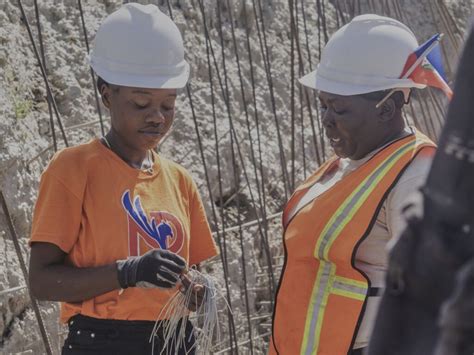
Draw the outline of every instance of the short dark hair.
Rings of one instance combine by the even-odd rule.
[[[109,86],[109,83],[105,81],[102,77],[98,76],[97,79],[96,83],[97,87],[97,88],[99,91],[100,92],[103,85]]]
[[[356,95],[363,97],[368,100],[373,101],[379,101],[383,99],[392,89],[387,89],[389,90],[384,90],[366,93],[364,94]],[[396,107],[401,109],[406,102],[405,100],[404,93],[401,91],[395,91],[390,97],[395,101]]]
[[[96,84],[99,91],[100,92],[103,85],[105,85],[112,88],[112,90],[116,91],[120,88],[119,87],[118,85],[114,85],[109,83],[102,78],[103,77],[97,76],[97,79]]]

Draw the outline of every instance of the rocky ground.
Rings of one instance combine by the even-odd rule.
[[[189,99],[185,91],[179,96],[177,116],[173,131],[159,148],[162,154],[179,162],[192,173],[204,198],[213,230],[234,225],[239,221],[248,222],[264,214],[268,216],[280,212],[287,195],[282,174],[278,126],[289,177],[288,190],[319,164],[318,160],[329,153],[321,143],[314,104],[312,108],[316,135],[313,140],[309,111],[305,104],[300,112],[300,90],[296,84],[295,103],[295,145],[292,151],[291,88],[291,39],[289,2],[285,0],[261,0],[262,10],[260,14],[257,0],[220,1],[204,0],[202,12],[198,0],[170,0],[174,18],[182,32],[187,51],[186,56],[192,67],[191,96],[209,179],[209,191]],[[4,194],[26,259],[28,255],[27,241],[40,174],[55,151],[44,82],[16,0],[0,0],[0,145],[0,187]],[[89,69],[86,60],[87,49],[77,0],[40,0],[38,7],[47,76],[70,145],[79,144],[101,135],[98,111]],[[351,4],[360,3],[360,12],[374,12],[399,17],[413,29],[420,41],[437,32],[446,32],[444,50],[448,73],[452,77],[466,24],[473,7],[473,0],[325,1],[297,1],[299,40],[303,64],[298,67],[298,53],[294,51],[296,79],[300,72],[307,72],[317,63],[319,44],[351,15]],[[247,271],[247,286],[255,353],[264,353],[270,327],[270,314],[268,265],[257,226],[244,228],[242,237],[236,231],[227,233],[227,262],[229,266],[231,297],[240,342],[248,341],[243,266]],[[43,353],[37,324],[30,303],[4,214],[0,211],[0,353]],[[88,41],[92,43],[95,32],[103,18],[120,6],[121,0],[84,0],[82,4]],[[64,328],[57,323],[58,305],[42,302],[41,308],[54,349],[58,350],[64,335]],[[282,258],[278,217],[269,222],[268,232],[276,279]],[[33,0],[22,0],[36,45],[41,50]],[[242,157],[233,163],[229,116],[232,120]],[[206,53],[206,29],[217,65],[211,56],[211,74]],[[220,259],[206,266],[218,277],[223,273]],[[58,149],[64,147],[57,119],[53,114]],[[273,87],[272,97],[264,63],[268,57]],[[223,326],[222,344],[216,344],[216,351],[227,346],[227,328]],[[268,55],[261,48],[259,34],[267,41]],[[168,14],[167,0],[159,0],[159,6]],[[99,106],[107,129],[107,114],[104,106]],[[259,201],[259,192],[265,194],[265,211]],[[240,347],[242,353],[249,352],[247,343]],[[216,125],[213,120],[213,97],[215,101]],[[421,117],[420,108],[415,105],[413,112]],[[242,77],[243,91],[239,78],[239,64]],[[412,112],[407,112],[407,119],[413,120]],[[221,188],[218,180],[219,168],[221,172]],[[247,33],[251,37],[248,52]],[[217,159],[216,141],[219,148],[219,159]]]

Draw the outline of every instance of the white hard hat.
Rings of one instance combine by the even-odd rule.
[[[185,86],[189,76],[189,65],[184,58],[184,50],[183,41],[179,30],[172,20],[159,10],[157,6],[150,4],[145,6],[137,3],[127,3],[107,17],[97,31],[94,46],[89,57],[90,65],[98,75],[108,83],[124,86],[147,88],[181,88]]]
[[[300,83],[311,88],[330,93],[341,95],[354,95],[395,88],[425,88],[425,85],[415,83],[410,79],[400,79],[403,70],[409,55],[419,46],[414,34],[406,25],[394,19],[372,14],[365,14],[357,17],[334,33],[323,50],[320,62],[316,70],[301,78]]]

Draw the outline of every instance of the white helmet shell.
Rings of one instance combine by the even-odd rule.
[[[322,51],[321,60],[316,70],[301,78],[300,83],[311,88],[330,93],[348,96],[395,88],[425,88],[425,85],[415,83],[410,79],[400,79],[403,69],[410,54],[419,46],[414,34],[406,25],[394,19],[372,14],[365,14],[357,17],[334,33]]]
[[[189,77],[189,65],[184,58],[184,50],[183,41],[179,30],[172,20],[159,10],[157,6],[151,4],[145,5],[134,3],[127,3],[107,17],[98,29],[95,39],[94,46],[89,56],[89,62],[95,73],[109,83],[117,85],[144,88],[181,88],[185,86]]]

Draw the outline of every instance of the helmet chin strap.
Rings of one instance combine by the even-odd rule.
[[[396,89],[392,89],[389,93],[382,98],[375,106],[377,108],[378,108],[392,95],[398,90]]]
[[[375,107],[378,108],[392,95],[397,91],[402,91],[404,95],[405,100],[405,104],[408,104],[411,96],[411,89],[409,88],[394,88],[377,103]]]

